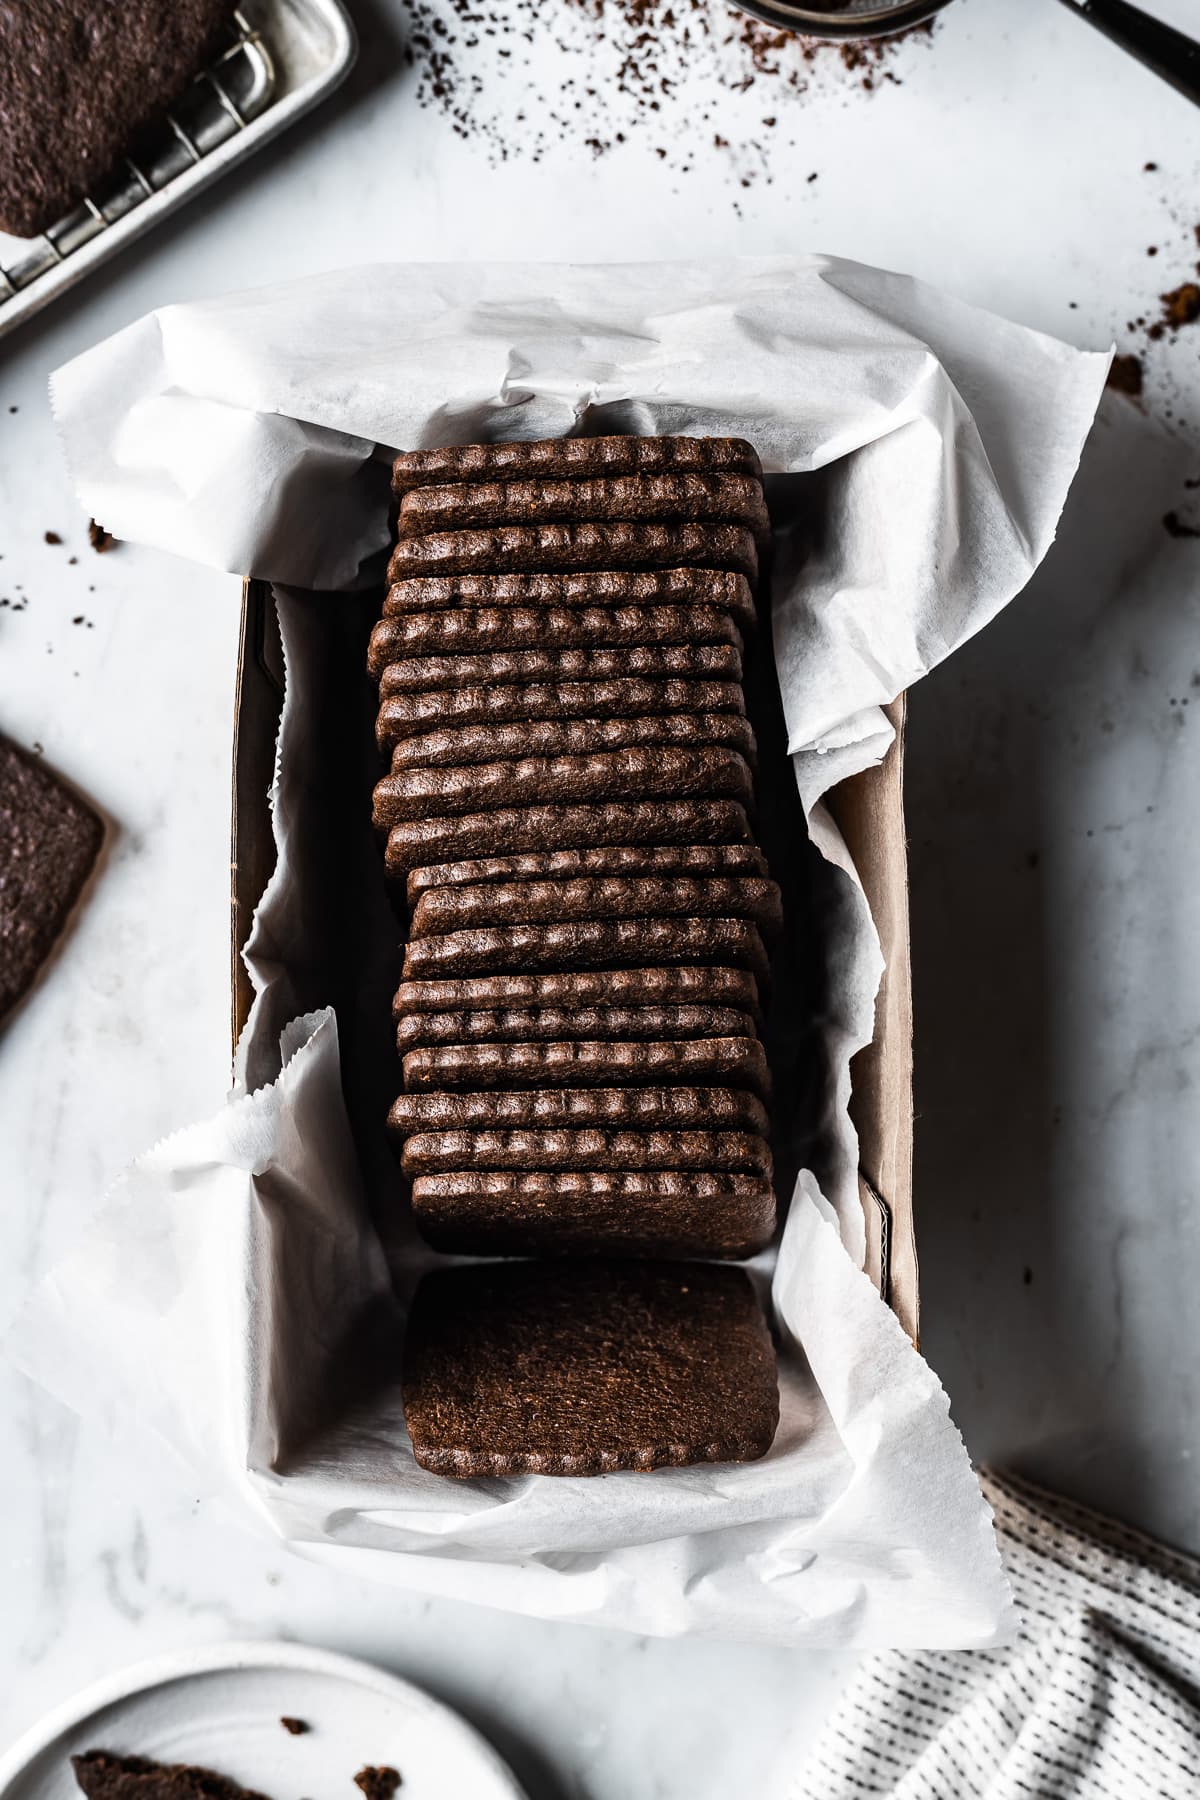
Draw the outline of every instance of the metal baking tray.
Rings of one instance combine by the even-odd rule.
[[[160,132],[139,151],[137,161],[127,158],[115,178],[36,239],[20,240],[0,233],[0,338],[63,292],[330,94],[352,67],[357,49],[353,26],[339,0],[243,0],[233,15],[229,40],[165,118]]]

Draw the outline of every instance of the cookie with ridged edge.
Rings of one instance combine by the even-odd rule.
[[[460,766],[500,759],[605,753],[617,750],[653,747],[693,748],[716,746],[737,750],[753,767],[757,745],[748,719],[737,713],[710,714],[669,714],[636,718],[526,721],[501,725],[490,724],[438,730],[403,740],[394,747],[391,762],[393,772],[409,767]]]
[[[566,971],[680,963],[745,966],[760,979],[768,973],[769,962],[761,934],[751,921],[733,918],[649,918],[579,921],[480,928],[409,940],[404,954],[404,981],[505,972]]]
[[[373,823],[382,832],[408,821],[491,810],[582,803],[724,798],[747,804],[753,795],[752,774],[744,757],[735,750],[715,746],[694,748],[658,747],[571,756],[533,757],[446,768],[403,769],[383,777],[374,788]]]
[[[33,985],[59,937],[94,868],[104,836],[103,822],[90,806],[37,758],[0,736],[0,1018],[7,1014]]]
[[[413,576],[432,574],[502,573],[507,571],[548,572],[689,566],[723,569],[757,580],[758,558],[755,534],[744,526],[720,523],[676,521],[668,524],[611,520],[604,523],[530,525],[433,532],[397,541],[386,572],[389,583]]]
[[[595,876],[674,875],[697,877],[724,875],[768,875],[766,857],[757,845],[704,845],[618,845],[587,849],[534,852],[514,856],[470,859],[415,869],[408,876],[407,897],[412,906],[427,889],[451,886],[514,881],[563,880]]]
[[[454,1130],[416,1134],[406,1139],[400,1161],[408,1178],[466,1168],[516,1172],[557,1169],[644,1170],[692,1169],[708,1172],[729,1171],[770,1176],[773,1162],[765,1139],[757,1133],[695,1130],[639,1131],[593,1127],[576,1129],[522,1129],[474,1132]]]
[[[383,617],[374,625],[368,645],[368,673],[378,680],[389,663],[422,657],[487,654],[497,649],[508,651],[611,648],[626,645],[728,644],[740,649],[743,639],[731,614],[709,606],[647,606],[643,607],[519,608],[469,608]]]
[[[395,695],[481,685],[587,683],[626,679],[676,679],[741,683],[743,670],[742,653],[732,642],[715,644],[647,644],[591,649],[533,649],[447,656],[422,656],[389,663],[379,678],[381,700]]]
[[[608,1172],[565,1171],[518,1173],[463,1171],[417,1178],[411,1189],[414,1219],[425,1240],[442,1253],[488,1256],[591,1256],[605,1253],[643,1257],[697,1257],[731,1261],[756,1255],[770,1243],[775,1230],[776,1204],[772,1183],[765,1177],[732,1173],[710,1175],[695,1171]]]
[[[662,876],[598,877],[556,881],[535,881],[453,886],[429,890],[420,897],[410,920],[410,939],[481,928],[575,921],[632,920],[643,917],[742,918],[753,921],[767,937],[777,936],[783,922],[780,890],[771,879],[755,876],[711,877]]]
[[[381,701],[376,723],[376,742],[384,754],[406,739],[439,730],[489,729],[535,721],[569,721],[719,713],[745,715],[744,693],[739,682],[634,678],[560,683],[485,685],[390,694]]]
[[[413,577],[391,585],[384,599],[384,617],[453,608],[494,607],[556,607],[706,605],[732,613],[742,628],[753,628],[757,618],[750,585],[744,576],[722,570],[678,567],[654,570],[608,570],[567,573],[510,572],[501,574]]]
[[[465,1091],[428,1091],[399,1094],[390,1109],[387,1124],[391,1134],[403,1140],[421,1133],[582,1130],[748,1132],[766,1136],[769,1121],[761,1101],[749,1090],[714,1087],[650,1087],[632,1086]]]
[[[398,498],[425,484],[540,479],[590,479],[645,474],[734,473],[761,479],[761,464],[756,451],[746,440],[735,437],[711,437],[622,435],[461,444],[400,452],[393,462],[392,491]]]
[[[415,867],[438,861],[547,849],[645,843],[751,842],[752,834],[744,806],[737,799],[701,800],[666,799],[585,804],[553,804],[519,807],[499,807],[467,814],[428,816],[397,825],[389,832],[385,849],[385,867],[390,877],[401,878]]]
[[[701,1005],[728,1006],[757,1018],[760,1009],[757,979],[748,969],[718,964],[667,966],[535,973],[517,972],[442,979],[404,980],[393,999],[393,1016],[398,1019],[410,1012],[507,1009],[511,1007]]]
[[[746,1272],[726,1265],[599,1260],[495,1263],[432,1272],[422,1279],[410,1309],[402,1366],[402,1398],[415,1460],[428,1471],[448,1477],[581,1476],[671,1466],[756,1460],[769,1451],[779,1419],[776,1357],[765,1318]]]
[[[402,1058],[411,1052],[444,1049],[446,1056],[457,1056],[471,1046],[533,1045],[594,1042],[637,1045],[695,1039],[754,1038],[757,1032],[751,1015],[732,1008],[708,1005],[675,1005],[641,1006],[587,1005],[411,1012],[400,1015],[395,1042]],[[416,1072],[425,1065],[416,1063],[405,1074],[409,1086],[423,1085]],[[440,1062],[438,1080],[430,1085],[459,1085],[446,1077],[447,1063]]]
[[[436,531],[614,521],[714,521],[744,526],[760,536],[770,528],[761,482],[752,476],[720,472],[640,474],[559,480],[549,478],[434,484],[409,491],[400,504],[397,530],[401,540]]]
[[[410,1050],[403,1057],[403,1079],[409,1093],[439,1090],[471,1091],[584,1086],[701,1086],[746,1087],[765,1097],[769,1092],[769,1076],[762,1044],[752,1035],[717,1038],[693,1038],[680,1041],[588,1039],[444,1044]]]

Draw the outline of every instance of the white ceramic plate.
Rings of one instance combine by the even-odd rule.
[[[289,1643],[204,1646],[136,1665],[77,1696],[28,1733],[0,1761],[0,1800],[82,1800],[68,1758],[94,1748],[210,1767],[276,1800],[363,1800],[352,1778],[365,1764],[394,1766],[403,1778],[396,1800],[526,1800],[515,1779],[484,1739],[447,1707],[398,1677],[347,1657]],[[304,1719],[312,1729],[293,1737],[279,1724],[282,1715]]]

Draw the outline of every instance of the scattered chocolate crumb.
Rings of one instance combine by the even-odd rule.
[[[56,546],[61,545],[63,541],[60,535],[51,529],[44,532],[44,542],[48,545]]]
[[[77,626],[83,624],[85,621],[83,615],[77,615],[73,617],[72,623]]]
[[[1200,284],[1188,282],[1161,296],[1164,311],[1163,324],[1175,331],[1200,319]]]
[[[1144,385],[1144,370],[1142,360],[1138,355],[1130,353],[1115,356],[1109,371],[1106,384],[1108,388],[1132,398],[1141,396]]]
[[[291,1716],[281,1716],[280,1723],[285,1731],[294,1736],[306,1734],[311,1730],[310,1724],[305,1720]]]
[[[1147,248],[1146,253],[1148,257],[1156,257],[1158,254],[1158,246],[1152,245]]]
[[[366,1765],[352,1778],[368,1800],[390,1800],[402,1783],[402,1779],[398,1771],[390,1766],[376,1766]]]
[[[1147,161],[1144,165],[1144,172],[1157,172],[1159,165],[1154,161]]]
[[[17,405],[11,404],[8,409],[10,414],[14,414],[18,413],[19,409]]]
[[[1193,526],[1182,519],[1177,511],[1172,510],[1164,515],[1162,522],[1165,529],[1171,537],[1179,539],[1200,539],[1200,527]]]
[[[91,518],[88,524],[88,536],[91,547],[98,553],[108,552],[116,543],[115,537]]]
[[[68,565],[77,565],[78,561],[78,557],[75,555],[71,555],[68,559]]]

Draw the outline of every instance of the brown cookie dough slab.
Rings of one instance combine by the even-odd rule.
[[[374,625],[368,645],[368,671],[377,681],[389,663],[420,657],[486,654],[498,648],[506,651],[610,648],[624,645],[743,644],[738,628],[731,614],[709,606],[647,606],[641,607],[519,608],[469,608],[383,617]]]
[[[745,440],[735,437],[627,436],[560,438],[517,442],[473,443],[400,452],[393,463],[392,490],[399,497],[420,486],[452,482],[614,478],[619,476],[726,472],[761,479],[761,465],[755,449]]]
[[[744,526],[710,522],[657,524],[633,521],[610,521],[606,523],[516,526],[440,532],[399,540],[388,563],[389,584],[410,576],[525,571],[530,573],[686,566],[729,570],[755,582],[759,570],[755,534]]]
[[[667,1132],[683,1131],[767,1133],[768,1119],[761,1101],[747,1090],[712,1087],[587,1087],[538,1090],[404,1093],[395,1099],[388,1116],[388,1130],[402,1140],[424,1133],[584,1130]]]
[[[748,1088],[765,1097],[769,1091],[769,1076],[763,1047],[753,1035],[742,1035],[720,1038],[696,1038],[680,1041],[579,1039],[555,1041],[475,1042],[431,1046],[408,1051],[403,1058],[404,1084],[411,1093],[438,1090],[510,1090],[530,1088],[605,1086],[639,1087],[713,1085]]]
[[[771,1155],[764,1138],[756,1133],[674,1130],[654,1131],[584,1129],[518,1129],[473,1132],[453,1130],[417,1134],[406,1139],[401,1157],[404,1172],[409,1178],[464,1168],[518,1172],[559,1169],[640,1170],[692,1169],[708,1172],[728,1171],[769,1176],[772,1171]]]
[[[779,1407],[775,1355],[765,1319],[746,1273],[726,1265],[594,1261],[490,1264],[435,1272],[422,1279],[410,1312],[403,1359],[402,1397],[415,1459],[426,1470],[455,1478],[527,1475],[581,1476],[691,1464],[748,1461],[765,1455],[777,1429]]]
[[[451,1079],[449,1072],[471,1046],[536,1046],[593,1043],[643,1045],[697,1039],[754,1038],[756,1025],[750,1015],[731,1008],[710,1005],[592,1006],[410,1012],[401,1015],[397,1027],[397,1049],[401,1056],[444,1049],[449,1060],[437,1062],[437,1079],[426,1081],[422,1071],[431,1064],[420,1060],[405,1068],[406,1086],[488,1085],[476,1075],[467,1083]]]
[[[644,843],[651,844],[749,842],[752,836],[744,806],[737,800],[667,800],[657,801],[568,804],[498,808],[482,812],[419,818],[391,828],[387,840],[384,863],[390,877],[404,877],[413,868],[437,861],[548,849]]]
[[[400,984],[393,1002],[393,1017],[400,1018],[411,1012],[447,1012],[473,1009],[491,1011],[514,1007],[704,1005],[727,1006],[756,1017],[759,1011],[758,982],[747,968],[717,965],[693,966],[685,965],[540,973],[516,972],[444,979],[405,980]]]
[[[639,876],[635,877],[590,877],[556,882],[534,881],[453,886],[430,890],[421,896],[410,920],[410,939],[488,927],[576,921],[631,920],[642,917],[741,918],[751,920],[768,936],[778,935],[783,920],[780,892],[774,881],[755,876],[696,878],[676,876]]]
[[[761,935],[753,922],[734,918],[639,918],[626,920],[578,921],[475,929],[410,940],[405,949],[403,977],[407,981],[508,972],[566,971],[680,963],[744,967],[761,979],[770,967]]]
[[[406,493],[399,508],[398,535],[402,539],[432,532],[484,528],[612,521],[713,521],[741,525],[761,535],[769,528],[761,482],[756,477],[726,473],[661,473],[559,480],[551,478],[521,479],[428,485]]]
[[[694,748],[653,747],[575,756],[534,757],[447,768],[403,769],[383,777],[374,789],[373,821],[377,830],[428,817],[476,813],[487,809],[524,808],[553,804],[650,801],[655,799],[724,798],[748,804],[754,792],[751,771],[744,757],[734,750],[715,746]]]
[[[97,814],[41,762],[0,736],[0,1019],[28,992],[58,938],[94,866],[103,837],[103,825]]]
[[[664,713],[661,717],[641,719],[534,719],[511,725],[465,725],[456,730],[429,731],[420,737],[405,738],[392,752],[392,770],[428,768],[460,768],[472,763],[511,761],[530,756],[590,756],[618,750],[643,750],[661,745],[678,750],[697,750],[712,745],[735,751],[753,766],[756,748],[750,721],[738,713]]]
[[[743,670],[742,653],[735,643],[699,645],[647,644],[591,649],[493,651],[487,654],[411,657],[387,665],[380,678],[380,697],[483,685],[589,683],[629,679],[677,679],[741,683]]]
[[[582,877],[648,875],[702,877],[724,875],[767,876],[767,861],[757,845],[628,845],[588,849],[536,852],[518,856],[473,859],[415,869],[409,874],[407,892],[412,906],[426,890],[451,886],[543,880],[569,880]]]
[[[619,679],[607,680],[491,686],[484,684],[416,693],[399,691],[383,699],[377,716],[376,741],[385,754],[402,741],[434,732],[480,728],[492,731],[507,725],[589,719],[603,720],[658,716],[729,714],[745,715],[744,695],[740,683],[732,681]]]
[[[733,614],[742,628],[754,627],[756,616],[752,592],[746,577],[723,570],[678,567],[654,570],[608,570],[568,573],[521,573],[416,577],[397,582],[388,589],[383,608],[384,617],[454,608],[621,607],[675,605],[706,605]]]
[[[761,1176],[672,1171],[614,1174],[597,1171],[511,1173],[460,1171],[418,1178],[412,1185],[412,1210],[419,1230],[432,1247],[446,1254],[538,1256],[618,1254],[645,1257],[697,1257],[734,1261],[755,1255],[769,1244],[775,1230],[776,1208],[772,1183]]]

